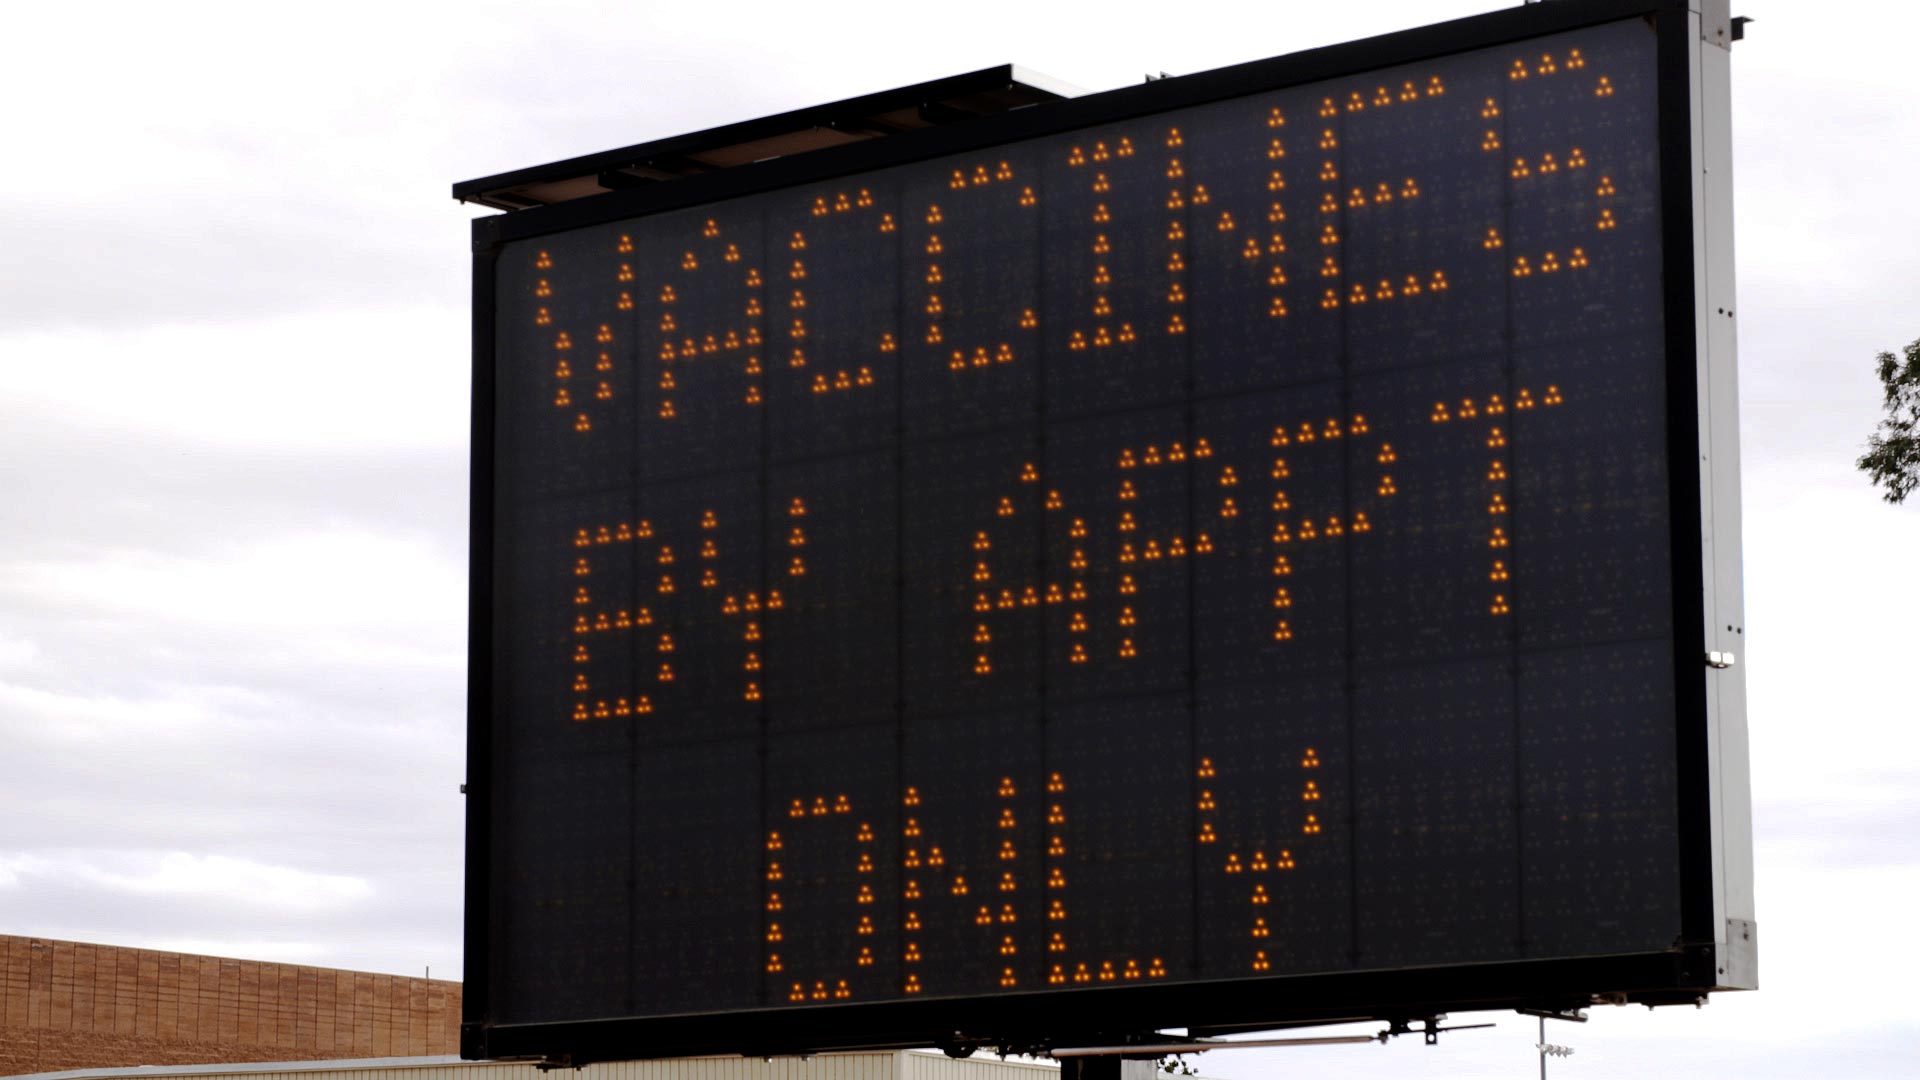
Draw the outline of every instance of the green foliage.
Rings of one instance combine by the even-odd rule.
[[[1168,1056],[1161,1059],[1158,1064],[1161,1072],[1181,1076],[1197,1076],[1197,1070],[1177,1056]]]
[[[1887,415],[1868,439],[1867,452],[1856,460],[1857,467],[1868,474],[1874,484],[1883,487],[1886,501],[1899,504],[1920,485],[1920,339],[1905,347],[1901,359],[1891,352],[1880,352],[1876,358],[1876,373],[1884,388],[1884,403]]]

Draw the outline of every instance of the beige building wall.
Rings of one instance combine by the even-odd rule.
[[[0,1075],[121,1066],[275,1061],[457,1054],[462,986],[457,982],[0,935]]]
[[[725,1056],[601,1063],[544,1074],[528,1062],[465,1062],[452,1057],[160,1068],[132,1070],[112,1069],[56,1073],[21,1080],[324,1080],[584,1080],[1058,1080],[1061,1070],[1051,1065],[1020,1061],[1002,1061],[986,1052],[960,1061],[929,1051],[880,1051],[766,1059]],[[1151,1063],[1128,1063],[1140,1066],[1141,1078],[1152,1072]]]

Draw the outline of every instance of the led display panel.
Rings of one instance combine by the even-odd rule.
[[[1649,20],[1628,19],[515,240],[495,253],[490,355],[492,455],[484,723],[490,744],[487,1022],[503,1025],[733,1013],[825,1015],[824,1008],[1231,983],[1247,1001],[1280,978],[1661,952],[1682,933],[1680,750],[1675,580],[1670,389],[1656,36]]]

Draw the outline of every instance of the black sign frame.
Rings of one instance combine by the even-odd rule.
[[[1711,601],[1713,568],[1698,557],[1708,521],[1702,488],[1726,483],[1724,474],[1681,467],[1688,448],[1703,446],[1706,310],[1700,243],[1699,16],[1682,0],[1578,0],[1525,7],[998,115],[473,221],[472,383],[464,1057],[535,1057],[572,1063],[719,1052],[763,1054],[939,1045],[1041,1047],[1113,1040],[1168,1026],[1188,1026],[1196,1035],[1363,1018],[1409,1020],[1462,1009],[1579,1007],[1604,998],[1657,1004],[1696,1001],[1709,990],[1751,986],[1750,972],[1729,942],[1726,872],[1725,831],[1745,829],[1744,735],[1736,762],[1718,746],[1710,686],[1718,645],[1701,618],[1703,594]],[[1666,434],[1675,467],[1669,470],[1678,753],[1682,934],[1669,949],[1637,954],[1206,982],[1048,990],[976,998],[907,1000],[654,1017],[509,1024],[494,1021],[489,909],[493,889],[493,628],[496,255],[507,242],[810,182],[1538,37],[1627,18],[1645,18],[1657,32],[1664,311],[1668,372]],[[1743,804],[1733,811],[1716,805],[1724,788]]]

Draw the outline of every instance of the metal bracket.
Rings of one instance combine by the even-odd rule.
[[[1439,1021],[1446,1020],[1445,1013],[1414,1020],[1390,1020],[1388,1028],[1376,1037],[1383,1043],[1390,1037],[1412,1034],[1416,1029],[1413,1025],[1417,1023],[1425,1045],[1437,1045],[1440,1033],[1494,1027],[1493,1023],[1441,1026]]]
[[[1493,1023],[1441,1026],[1445,1014],[1424,1017],[1389,1019],[1387,1028],[1372,1035],[1343,1035],[1234,1039],[1177,1037],[1148,1032],[1134,1041],[1103,1045],[1047,1048],[1042,1052],[1057,1059],[1068,1060],[1108,1057],[1152,1058],[1202,1053],[1212,1050],[1293,1047],[1384,1043],[1393,1037],[1419,1032],[1427,1045],[1434,1045],[1442,1032],[1494,1027]],[[1361,1022],[1351,1017],[1333,1023]]]
[[[1522,1007],[1515,1010],[1519,1014],[1541,1018],[1578,1023],[1586,1023],[1589,1019],[1584,1009],[1578,1008],[1565,1009]]]
[[[1733,988],[1750,989],[1758,987],[1757,926],[1753,920],[1729,918],[1727,922],[1725,946],[1720,952],[1716,974],[1719,985]]]

